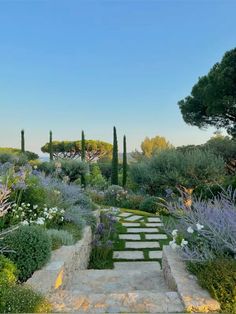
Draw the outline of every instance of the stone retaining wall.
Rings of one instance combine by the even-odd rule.
[[[36,290],[44,294],[47,294],[54,291],[57,288],[66,286],[75,271],[87,269],[88,264],[91,250],[92,234],[91,227],[87,226],[84,230],[82,239],[74,245],[70,246],[63,246],[57,250],[53,251],[50,261],[45,267],[40,270],[36,271],[30,279],[26,283]]]
[[[165,279],[168,286],[171,290],[177,291],[184,305],[187,312],[191,312],[204,313],[213,311],[218,311],[220,308],[220,304],[215,300],[211,297],[207,291],[202,289],[198,284],[196,278],[187,271],[184,261],[180,257],[170,246],[164,246],[163,251],[162,266]]]

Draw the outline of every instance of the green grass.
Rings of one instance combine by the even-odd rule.
[[[122,212],[126,212],[134,214],[139,215],[146,217],[152,217],[157,215],[155,215],[144,211],[131,209],[121,208],[120,211]]]
[[[126,261],[128,260],[120,259],[113,260],[113,251],[124,251],[122,250],[131,251],[136,251],[136,249],[125,249],[125,240],[119,239],[118,235],[123,234],[127,232],[127,228],[121,225],[124,222],[126,222],[126,217],[123,217],[120,221],[116,223],[115,228],[116,226],[116,233],[110,238],[113,242],[113,249],[107,254],[106,259],[98,259],[98,252],[93,251],[91,255],[90,264],[89,268],[100,269],[112,269],[114,262],[119,262]],[[148,221],[148,217],[157,217],[157,215],[152,214],[139,210],[127,209],[123,208],[119,211],[138,215],[143,216],[144,223],[140,223],[140,227],[144,227]],[[144,260],[139,261],[150,261],[148,252],[152,251],[156,251],[156,249],[142,249],[144,256]],[[168,238],[164,240],[158,240],[160,244],[160,251],[164,245],[168,245],[171,238]],[[145,233],[140,233],[141,241],[145,241]],[[165,231],[160,227],[158,227],[159,232],[155,232],[158,233],[165,234]],[[151,259],[151,261],[158,261],[161,263],[161,259]],[[157,240],[149,240],[147,241],[158,241]],[[131,241],[133,240],[128,240]]]

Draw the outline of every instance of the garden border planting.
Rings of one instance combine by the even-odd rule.
[[[187,312],[194,312],[203,313],[220,310],[220,306],[219,302],[212,298],[207,291],[202,289],[198,284],[194,276],[190,274],[187,270],[184,262],[176,252],[169,246],[164,246],[163,249],[162,267],[165,279],[168,287],[178,292]]]
[[[90,226],[84,227],[83,235],[82,239],[78,241],[75,245],[69,246],[63,246],[57,250],[53,251],[51,258],[48,264],[40,270],[36,271],[30,279],[26,283],[36,290],[44,294],[47,294],[61,287],[66,285],[75,271],[87,269],[89,261],[91,249],[92,235],[92,231]]]

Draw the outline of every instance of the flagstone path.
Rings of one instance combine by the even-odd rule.
[[[123,232],[119,234],[120,241],[124,241],[123,249],[113,251],[114,269],[104,270],[89,270],[79,271],[74,275],[72,280],[65,290],[58,291],[53,297],[54,312],[101,313],[183,313],[184,309],[177,292],[170,290],[166,285],[161,268],[162,250],[162,242],[168,237],[159,230],[163,225],[159,217],[148,217],[126,212],[119,212],[118,218],[123,227]]]

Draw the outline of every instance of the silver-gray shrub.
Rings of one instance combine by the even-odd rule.
[[[230,187],[226,190],[222,189],[222,192],[221,192],[210,200],[202,200],[201,198],[193,199],[191,211],[185,207],[183,201],[179,199],[179,202],[167,203],[165,207],[178,219],[171,221],[173,222],[165,226],[169,232],[176,228],[189,243],[189,245],[184,249],[186,258],[194,260],[205,260],[220,255],[225,254],[236,255],[236,191]],[[190,225],[194,231],[194,234],[187,233],[187,229]],[[203,229],[199,231],[196,226],[197,223],[203,225]]]
[[[75,239],[74,239],[72,234],[65,230],[49,229],[45,231],[51,239],[53,241],[60,242],[62,246],[63,245],[73,245],[75,243]]]
[[[41,175],[40,178],[43,185],[47,190],[50,190],[59,191],[62,198],[63,203],[67,206],[65,207],[70,207],[76,204],[80,204],[82,208],[89,208],[93,205],[91,200],[86,196],[84,191],[77,185],[73,184],[68,184],[58,179],[47,176],[46,177]]]
[[[91,227],[95,227],[96,223],[96,220],[94,215],[92,211],[88,209],[80,207],[75,205],[67,209],[64,215],[65,221],[74,223],[76,225],[81,229],[86,225],[90,225]]]

